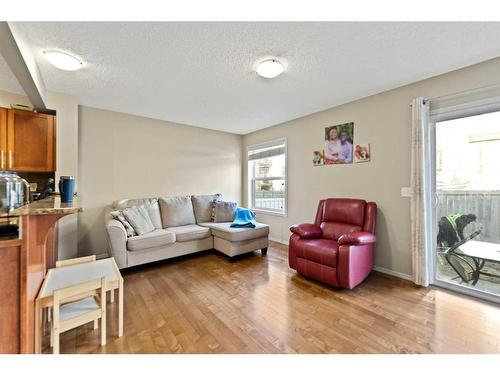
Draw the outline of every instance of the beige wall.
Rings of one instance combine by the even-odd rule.
[[[31,105],[27,97],[25,96],[5,91],[0,91],[0,107],[9,108],[11,104],[16,104]]]
[[[244,148],[248,145],[280,137],[286,137],[288,141],[288,217],[281,217],[258,214],[258,220],[271,225],[271,238],[286,242],[289,237],[289,226],[295,223],[312,222],[318,200],[327,197],[356,197],[375,201],[379,206],[377,233],[378,239],[375,262],[377,266],[407,275],[411,273],[410,232],[410,201],[401,197],[401,188],[410,185],[410,103],[412,98],[420,96],[429,97],[442,95],[493,84],[500,81],[500,58],[369,97],[246,135],[243,140]],[[372,162],[360,164],[312,167],[312,152],[323,147],[324,127],[354,121],[354,142],[371,143]],[[248,197],[246,162],[244,165],[243,199],[246,205]]]
[[[45,98],[47,107],[57,111],[56,137],[56,182],[60,175],[72,175],[77,176],[78,168],[78,101],[76,97],[58,93],[50,92],[45,92]],[[58,255],[59,259],[65,259],[74,257],[78,255],[77,230],[77,215],[69,215],[60,220],[58,226]],[[26,96],[0,91],[0,107],[10,108],[11,103],[30,105],[31,104]]]
[[[56,191],[58,183],[60,175],[71,175],[76,177],[77,189],[78,186],[78,99],[73,96],[46,91],[45,96],[46,104],[48,108],[55,109],[57,113],[56,136]],[[58,259],[64,259],[74,258],[78,256],[78,237],[77,214],[66,216],[59,220],[58,225]]]
[[[222,192],[224,199],[241,202],[241,192],[242,136],[140,117],[126,114],[80,106],[79,115],[79,194],[85,211],[79,215],[79,248],[80,254],[105,252],[107,248],[104,225],[104,207],[116,199],[175,195],[204,194]]]

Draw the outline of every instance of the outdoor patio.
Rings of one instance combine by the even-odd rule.
[[[481,233],[474,240],[493,243],[500,243],[500,191],[438,191],[438,197],[439,201],[438,208],[438,218],[451,214],[467,214],[472,213],[477,216],[477,223],[471,223],[465,230],[464,235],[469,235],[477,229],[482,228]],[[443,281],[449,282],[500,295],[500,277],[492,277],[485,275],[481,275],[477,284],[473,286],[472,282],[464,283],[458,275],[445,259],[444,256],[438,255],[437,264],[437,279]],[[500,276],[500,264],[491,262],[486,262],[482,271]]]

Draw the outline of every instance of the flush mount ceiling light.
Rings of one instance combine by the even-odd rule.
[[[69,71],[74,71],[79,69],[83,66],[83,62],[77,58],[68,53],[60,51],[54,50],[43,51],[45,58],[54,66],[62,70]]]
[[[283,73],[284,69],[283,65],[277,60],[275,59],[268,59],[270,60],[266,60],[259,63],[256,70],[257,74],[265,78],[274,78],[278,76],[282,73]]]

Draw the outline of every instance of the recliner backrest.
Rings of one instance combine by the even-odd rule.
[[[368,231],[373,233],[375,229],[376,203],[371,202],[359,199],[336,198],[329,198],[319,202],[318,208],[315,221],[316,225],[320,226],[323,232],[323,237],[327,239],[338,240],[339,237],[344,234],[357,231]]]

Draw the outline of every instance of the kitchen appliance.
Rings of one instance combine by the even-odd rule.
[[[0,213],[10,213],[10,211],[29,203],[30,190],[28,182],[22,178],[18,176],[16,172],[1,171],[0,174]]]
[[[75,182],[75,177],[73,176],[61,176],[59,182],[59,191],[61,195],[61,202],[66,203],[70,203],[73,201]]]
[[[46,184],[39,193],[35,195],[34,199],[37,200],[44,199],[51,195],[53,192],[52,186],[54,182],[54,180],[53,178],[49,178]]]

